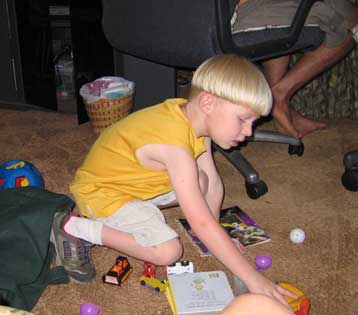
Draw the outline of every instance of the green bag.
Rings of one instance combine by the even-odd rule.
[[[54,245],[49,241],[53,218],[55,212],[73,208],[74,203],[67,195],[53,193],[43,189],[32,187],[19,188],[0,190],[0,304],[30,311],[35,305],[48,284],[56,284],[67,283],[70,279],[62,266],[50,268],[51,263],[55,255]]]

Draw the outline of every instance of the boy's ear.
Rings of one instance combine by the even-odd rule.
[[[198,101],[199,101],[199,107],[202,112],[206,114],[210,113],[213,108],[215,100],[215,96],[207,92],[204,92],[200,93]]]

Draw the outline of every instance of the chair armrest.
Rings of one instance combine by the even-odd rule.
[[[322,1],[320,0],[301,0],[300,3],[288,32],[285,33],[283,37],[278,38],[274,40],[270,40],[253,45],[251,45],[237,47],[233,41],[232,37],[230,19],[231,21],[231,13],[229,9],[228,0],[216,0],[217,24],[218,39],[224,53],[237,53],[252,59],[257,60],[270,55],[274,52],[281,51],[285,51],[291,48],[297,41],[303,28],[304,24],[313,4],[317,1]]]
[[[306,20],[309,13],[314,3],[322,0],[301,0],[300,4],[292,22],[290,32],[287,39],[286,48],[287,49],[293,46],[297,40]]]

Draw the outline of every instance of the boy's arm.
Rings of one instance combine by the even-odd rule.
[[[283,290],[254,269],[240,252],[227,234],[221,227],[217,220],[212,213],[200,189],[198,171],[196,162],[190,154],[186,150],[176,147],[171,147],[160,155],[160,162],[164,164],[169,174],[170,179],[176,194],[177,200],[192,229],[208,248],[213,255],[217,257],[225,266],[241,279],[245,282],[251,292],[264,294],[275,298],[285,305],[288,305],[281,294],[290,294]]]
[[[207,191],[205,197],[207,203],[210,209],[217,221],[219,221],[220,212],[224,195],[224,187],[221,179],[217,171],[213,158],[211,147],[211,139],[206,137],[205,143],[206,151],[197,159],[197,163],[199,168],[199,172],[202,171],[207,175],[208,179],[208,184]]]

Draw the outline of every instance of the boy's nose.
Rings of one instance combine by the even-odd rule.
[[[251,125],[249,126],[245,126],[247,127],[243,128],[243,134],[246,136],[244,137],[248,137],[252,135],[252,127]]]

